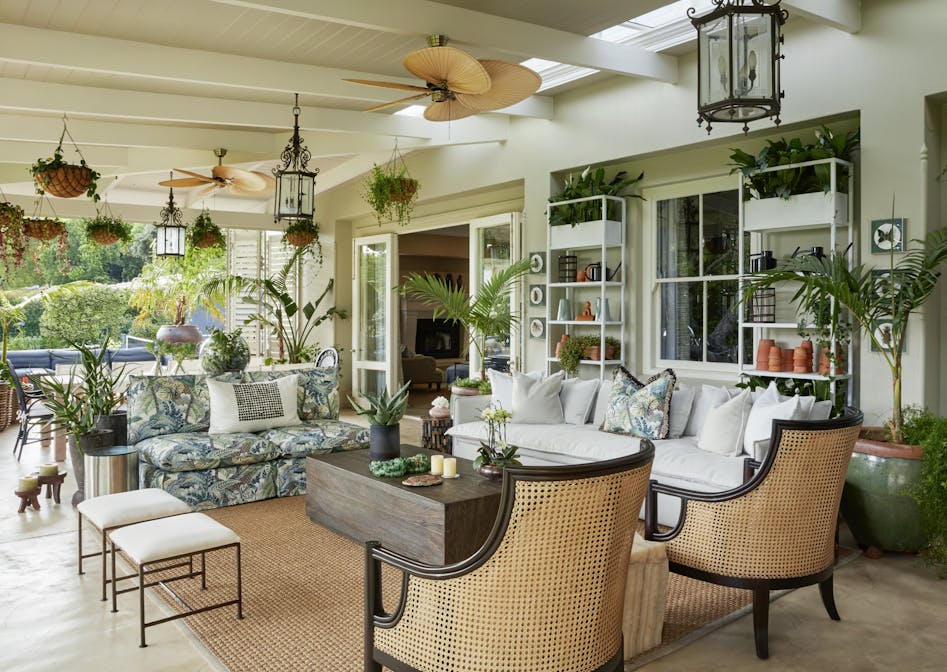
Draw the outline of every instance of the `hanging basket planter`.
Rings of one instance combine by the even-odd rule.
[[[205,209],[196,217],[194,221],[187,229],[187,238],[188,242],[192,247],[205,249],[213,247],[224,248],[225,244],[225,239],[222,230],[213,222],[209,212]]]
[[[55,219],[41,218],[28,218],[23,221],[23,229],[24,233],[27,237],[42,241],[48,241],[64,235],[66,230],[64,224],[60,221]]]
[[[418,190],[419,184],[418,180],[408,177],[403,177],[392,180],[388,187],[388,194],[391,201],[403,203],[411,201]]]
[[[66,126],[66,120],[64,115],[63,131],[52,158],[38,159],[30,168],[36,187],[36,192],[41,195],[50,194],[63,198],[73,198],[84,194],[97,203],[101,199],[97,192],[97,181],[101,176],[88,165]],[[62,144],[67,134],[80,160],[78,164],[70,163],[64,160]]]
[[[317,222],[306,220],[297,220],[289,223],[285,230],[282,238],[283,242],[297,248],[311,248],[314,254],[321,264],[322,258],[322,253],[321,242],[319,236],[319,226]]]
[[[192,236],[192,245],[197,248],[206,248],[223,246],[224,242],[222,234],[213,232],[206,232],[199,235]]]
[[[93,230],[87,230],[87,237],[98,244],[104,246],[111,245],[119,240],[119,236],[105,228],[98,228]]]
[[[295,247],[305,247],[316,241],[316,234],[308,232],[288,232],[283,236],[289,244]]]
[[[379,225],[389,222],[396,222],[403,227],[409,223],[418,194],[420,183],[409,175],[407,166],[396,144],[391,157],[387,163],[382,166],[374,165],[368,178],[363,185],[362,196],[373,212]]]
[[[127,242],[131,241],[131,224],[111,214],[110,209],[106,203],[106,207],[93,218],[84,220],[86,237],[100,245],[111,245],[118,241]]]

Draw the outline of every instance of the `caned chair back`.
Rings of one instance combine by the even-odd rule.
[[[654,446],[643,439],[641,453],[618,470],[613,466],[622,460],[609,461],[612,467],[596,473],[594,464],[565,468],[507,468],[505,476],[503,502],[495,531],[471,562],[483,561],[471,571],[444,581],[411,576],[399,623],[393,628],[375,628],[375,646],[411,668],[430,672],[508,670],[532,672],[596,670],[613,660],[622,643],[622,607],[632,538],[650,475]]]
[[[859,413],[857,419],[847,416],[835,421],[803,422],[776,421],[773,447],[756,477],[748,483],[747,493],[721,502],[691,501],[687,503],[685,523],[679,535],[667,543],[669,560],[703,571],[730,576],[773,579],[805,576],[819,572],[833,564],[835,532],[840,499],[852,450],[859,433],[861,418]]]

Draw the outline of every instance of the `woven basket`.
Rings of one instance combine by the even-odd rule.
[[[7,381],[0,381],[0,429],[5,428],[9,425],[12,414],[10,410],[10,405],[12,394],[12,386]]]
[[[412,199],[418,188],[418,181],[410,178],[402,178],[399,180],[400,186],[398,189],[392,188],[389,189],[389,197],[391,201],[400,202],[406,202]]]
[[[39,240],[46,241],[51,240],[60,236],[65,232],[65,225],[58,220],[41,218],[24,219],[23,226],[24,234],[28,237]]]
[[[103,227],[104,228],[98,228],[88,232],[87,236],[95,242],[103,246],[112,244],[119,240],[119,236],[116,234]]]
[[[312,243],[316,238],[315,234],[307,232],[292,232],[285,234],[285,239],[292,245],[296,247],[304,247]]]
[[[92,171],[87,167],[79,165],[66,165],[38,173],[34,178],[37,185],[45,191],[55,196],[63,198],[72,198],[85,194],[92,182]]]
[[[191,240],[194,247],[201,248],[208,248],[219,244],[222,240],[222,236],[216,232],[209,231],[195,237]],[[292,234],[296,236],[300,234]]]

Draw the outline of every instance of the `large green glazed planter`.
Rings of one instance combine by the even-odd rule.
[[[865,547],[902,552],[916,552],[928,544],[922,528],[921,515],[915,500],[905,493],[919,478],[921,467],[921,449],[916,446],[902,446],[859,438],[852,455],[841,500],[840,510],[857,542]]]

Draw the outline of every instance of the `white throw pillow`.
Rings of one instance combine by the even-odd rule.
[[[744,451],[753,457],[758,452],[757,441],[766,444],[771,437],[773,420],[804,420],[808,415],[802,404],[802,400],[798,395],[781,402],[780,397],[772,385],[773,394],[768,390],[752,405],[747,422],[744,437]],[[763,452],[768,449],[768,445],[763,445]]]
[[[707,385],[702,385],[694,400],[690,415],[684,432],[684,436],[699,436],[709,412],[713,409],[726,403],[730,398],[726,388]]]
[[[560,371],[539,382],[529,375],[514,373],[513,378],[512,413],[511,423],[526,424],[560,424],[564,423],[563,408],[559,396],[562,387],[563,373]]]
[[[833,407],[833,403],[830,399],[825,401],[816,401],[813,405],[813,407],[808,416],[809,421],[821,421],[828,420],[831,414]]]
[[[697,392],[695,388],[685,386],[681,386],[675,390],[671,400],[668,439],[675,439],[679,438],[683,435],[690,417],[692,408]]]
[[[565,423],[576,425],[586,424],[595,399],[597,389],[599,385],[597,380],[590,380],[571,379],[562,381],[560,397]]]
[[[209,434],[251,432],[280,427],[300,424],[298,413],[298,375],[289,375],[270,381],[247,383],[230,383],[207,378],[210,407],[210,421]]]
[[[513,403],[513,377],[511,374],[502,372],[492,369],[488,369],[486,374],[491,385],[491,404],[495,407],[501,407],[508,411],[512,411]],[[542,379],[544,373],[540,370],[523,374],[538,381]]]
[[[611,380],[602,380],[597,393],[595,404],[592,424],[600,428],[604,422],[605,418],[610,402],[613,384]]]
[[[709,411],[703,424],[698,441],[698,447],[706,451],[726,456],[738,456],[743,450],[744,432],[752,404],[750,390],[743,390],[740,394],[723,404]]]

